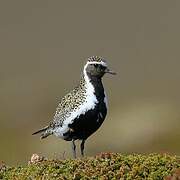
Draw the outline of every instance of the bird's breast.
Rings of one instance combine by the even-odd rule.
[[[85,139],[87,138],[97,130],[102,124],[106,116],[107,112],[107,110],[106,105],[104,101],[97,103],[94,108],[87,111],[85,112],[87,113],[82,114],[74,119],[72,123],[68,125],[69,129],[69,131],[63,135],[69,138],[67,139]]]

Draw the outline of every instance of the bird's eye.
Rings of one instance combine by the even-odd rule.
[[[101,64],[101,69],[104,70],[106,69],[106,67],[102,65]]]
[[[98,68],[99,65],[98,64],[94,64],[94,67],[97,68]]]

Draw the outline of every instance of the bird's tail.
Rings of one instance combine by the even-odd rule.
[[[49,126],[46,127],[41,129],[33,133],[32,135],[41,134],[41,138],[40,136],[41,139],[45,138],[50,135],[52,134],[49,130]]]

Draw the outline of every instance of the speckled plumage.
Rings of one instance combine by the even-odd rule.
[[[63,122],[66,118],[70,116],[70,114],[78,109],[81,104],[85,101],[86,97],[85,94],[86,92],[85,81],[83,77],[79,85],[76,87],[66,95],[62,98],[56,110],[56,111],[52,124],[56,125],[54,126],[58,125],[62,126]]]
[[[83,154],[84,143],[87,138],[100,127],[105,118],[107,111],[107,103],[106,94],[105,94],[101,79],[104,74],[109,72],[107,68],[106,61],[102,58],[97,56],[93,56],[88,58],[83,70],[83,75],[80,82],[78,86],[76,87],[62,98],[57,108],[53,119],[48,126],[34,133],[34,134],[41,133],[41,138],[44,138],[52,134],[63,139],[73,142],[73,148],[75,148],[74,140],[79,139],[83,141],[81,149]]]
[[[92,56],[88,58],[87,61],[90,62],[106,62],[106,61],[103,57],[97,56]]]

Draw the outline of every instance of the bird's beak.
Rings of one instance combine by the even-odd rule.
[[[108,74],[116,75],[116,72],[112,71],[111,70],[107,68],[105,71],[105,73],[110,73]]]

